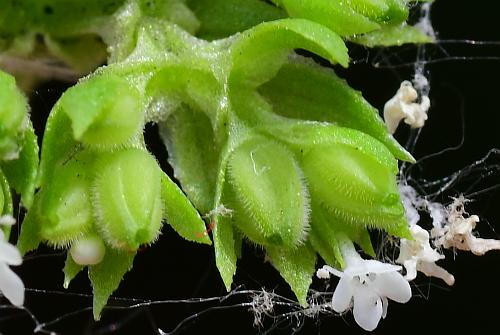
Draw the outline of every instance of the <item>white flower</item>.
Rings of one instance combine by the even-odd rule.
[[[491,250],[500,250],[500,241],[493,239],[484,239],[474,236],[473,231],[480,220],[477,215],[472,215],[465,218],[466,213],[464,207],[465,204],[468,200],[461,196],[454,199],[453,203],[448,208],[448,214],[447,219],[443,224],[436,226],[431,230],[431,234],[434,239],[434,244],[439,247],[460,249],[461,250],[470,251],[474,254],[480,256]]]
[[[419,128],[423,127],[425,122],[427,119],[427,112],[430,107],[430,99],[425,95],[421,97],[421,103],[416,103],[418,96],[417,92],[409,81],[403,81],[394,97],[387,101],[384,107],[384,119],[389,132],[393,134],[396,130],[401,120],[402,120],[413,128]]]
[[[13,305],[22,306],[24,302],[24,293],[25,289],[23,283],[16,273],[11,270],[9,266],[12,265],[20,265],[22,262],[22,258],[18,249],[6,241],[3,231],[0,228],[0,291]]]
[[[340,313],[346,311],[353,305],[353,312],[355,321],[364,329],[370,331],[376,328],[381,318],[385,318],[387,311],[388,299],[401,303],[406,303],[411,297],[411,289],[409,284],[399,272],[402,267],[384,263],[374,260],[365,260],[361,258],[350,241],[348,243],[340,243],[341,251],[347,264],[344,271],[339,271],[327,265],[320,269],[319,274],[324,277],[325,270],[341,278],[333,294],[332,303],[332,307],[335,311]]]
[[[401,239],[400,246],[400,253],[396,262],[405,266],[406,272],[405,278],[409,281],[415,279],[417,275],[417,271],[419,271],[430,277],[436,277],[442,279],[449,285],[453,285],[455,281],[454,276],[443,268],[435,264],[435,261],[446,258],[430,246],[429,239],[429,233],[424,229],[417,225],[414,225],[409,227],[413,240]]]

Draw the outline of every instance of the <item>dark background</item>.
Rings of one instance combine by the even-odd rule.
[[[414,183],[421,184],[422,179],[436,179],[443,178],[485,156],[491,148],[500,148],[499,120],[500,76],[500,13],[494,0],[477,2],[439,0],[433,5],[432,20],[440,42],[424,49],[431,83],[432,106],[428,121],[412,150],[417,159],[446,150],[417,164],[409,173]],[[78,276],[66,292],[62,289],[64,256],[42,247],[37,253],[27,256],[23,265],[17,269],[27,288],[26,307],[39,322],[57,321],[44,329],[63,334],[158,334],[158,327],[168,333],[183,320],[193,314],[205,311],[177,330],[177,334],[217,333],[222,334],[253,334],[259,331],[252,326],[253,318],[247,307],[226,307],[251,300],[248,296],[230,298],[220,303],[162,303],[145,307],[106,310],[100,323],[92,322],[90,286],[84,273]],[[500,300],[500,251],[478,257],[462,252],[453,253],[448,251],[443,266],[456,276],[456,284],[450,288],[441,281],[420,276],[411,284],[415,296],[405,306],[390,302],[388,317],[379,324],[374,334],[458,332],[477,329],[483,333],[496,333],[498,313],[496,306]],[[166,225],[162,237],[155,245],[137,254],[132,271],[127,274],[115,296],[128,299],[109,301],[112,306],[131,306],[134,298],[155,301],[218,296],[226,294],[215,266],[212,248],[183,241]],[[417,47],[405,47],[370,51],[355,46],[350,54],[355,64],[341,74],[374,105],[379,108],[394,94],[401,81],[412,77]],[[488,162],[491,168],[489,173],[485,167],[464,174],[457,184],[436,198],[448,204],[452,195],[478,193],[467,208],[482,219],[478,229],[483,237],[500,238],[495,229],[500,230],[500,191],[495,189],[485,190],[500,183],[500,173],[495,169],[499,159],[494,155]],[[287,286],[272,267],[263,261],[263,252],[246,246],[234,283],[256,291],[263,287],[292,298]],[[275,326],[270,319],[260,331],[271,330],[270,334],[290,334],[297,330],[301,334],[363,333],[349,313],[342,317],[323,315],[315,319],[306,319],[299,330],[293,319],[283,319]],[[44,121],[51,106],[66,86],[61,83],[45,83],[34,92],[31,98],[33,118],[39,135],[43,130]],[[30,334],[36,324],[27,312],[5,308],[0,314],[0,332],[7,334]],[[162,158],[166,156],[157,136],[155,126],[147,129],[150,148]],[[412,136],[407,129],[400,129],[396,135],[403,144]],[[481,41],[497,41],[497,44],[469,44],[466,40]],[[315,280],[313,288],[325,289],[323,282]],[[460,42],[450,43],[457,38]]]

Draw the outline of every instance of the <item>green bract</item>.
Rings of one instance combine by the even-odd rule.
[[[138,91],[125,80],[115,76],[102,76],[94,78],[68,90],[60,101],[60,108],[68,115],[72,122],[73,132],[75,139],[89,145],[99,147],[111,147],[123,145],[142,130],[143,120],[141,97]]]
[[[334,66],[348,67],[349,59],[345,39],[367,45],[390,45],[408,42],[426,42],[430,39],[404,23],[408,15],[407,0],[374,0],[318,1],[276,0],[273,4],[255,0],[185,1],[181,0],[64,1],[23,1],[7,1],[0,17],[0,48],[6,57],[33,57],[43,36],[45,52],[83,74],[100,65],[107,54],[107,63],[63,94],[50,113],[44,135],[39,174],[35,135],[25,118],[25,102],[10,77],[0,76],[0,85],[10,109],[0,109],[0,157],[19,149],[19,161],[5,167],[2,203],[8,203],[7,178],[29,209],[17,244],[24,254],[43,242],[70,250],[65,265],[65,287],[87,265],[94,292],[94,318],[98,318],[107,300],[131,266],[137,249],[158,239],[163,219],[186,240],[209,244],[213,238],[216,263],[226,287],[230,291],[243,239],[262,247],[304,306],[318,254],[330,265],[344,267],[336,236],[347,236],[373,255],[368,229],[378,229],[399,237],[408,237],[404,213],[396,185],[397,159],[413,162],[413,158],[388,133],[376,109],[334,72]],[[142,133],[146,123],[158,123],[179,187],[164,173],[148,151]],[[294,53],[300,48],[333,64],[328,69]],[[82,57],[82,50],[88,50],[88,57]],[[33,199],[35,185],[40,188]]]

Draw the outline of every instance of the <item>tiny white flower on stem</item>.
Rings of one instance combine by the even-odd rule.
[[[22,262],[22,258],[18,249],[6,241],[3,231],[0,228],[0,291],[13,305],[22,306],[24,302],[24,293],[25,289],[23,283],[16,273],[11,270],[9,266],[14,265],[20,265]]]
[[[347,238],[343,236],[339,238],[339,244],[342,255],[346,263],[345,271],[339,271],[327,265],[322,268],[319,273],[324,277],[325,270],[336,276],[341,277],[333,295],[332,302],[332,307],[335,311],[340,313],[346,311],[352,306],[355,321],[364,329],[370,331],[376,328],[381,318],[385,318],[387,313],[388,299],[401,303],[406,303],[411,297],[411,289],[409,284],[399,272],[402,267],[373,260],[365,260],[357,253],[352,242]]]

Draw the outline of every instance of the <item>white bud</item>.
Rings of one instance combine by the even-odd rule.
[[[91,236],[89,237],[85,237],[73,243],[71,247],[70,252],[71,256],[76,263],[82,265],[93,265],[97,264],[101,262],[105,254],[105,246],[103,242],[99,237],[95,236]]]

